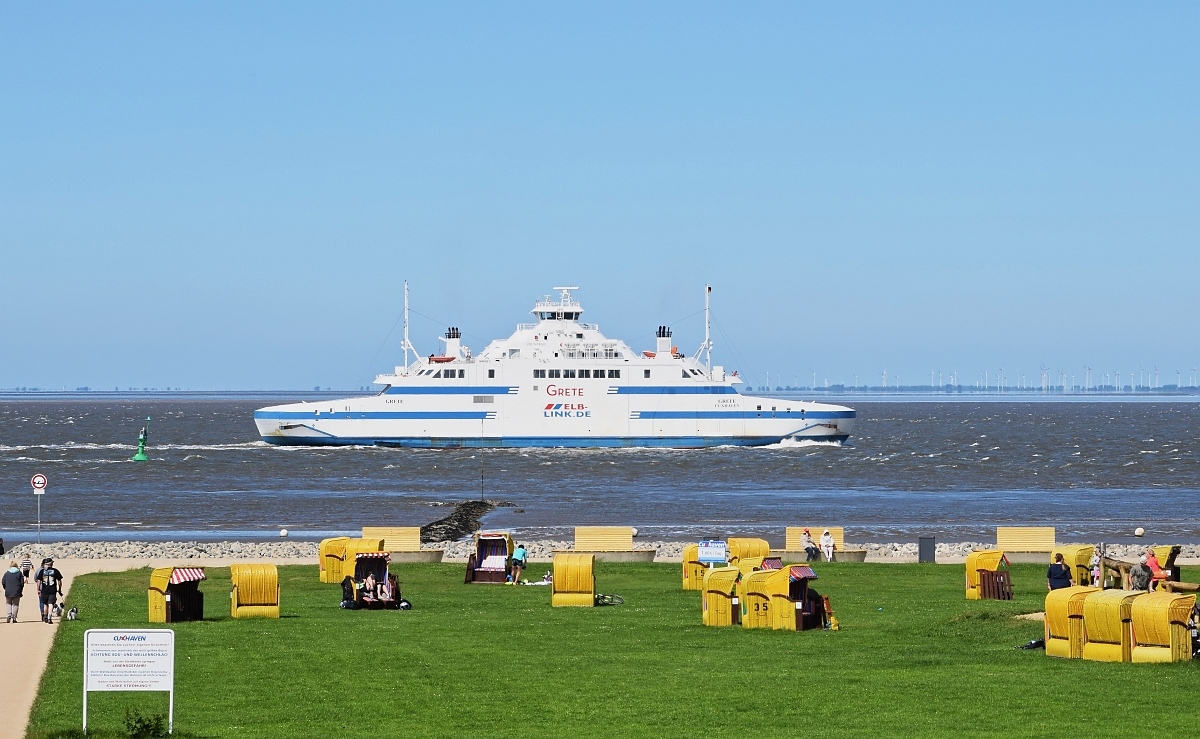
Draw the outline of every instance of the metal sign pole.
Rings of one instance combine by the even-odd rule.
[[[40,546],[41,543],[40,536],[41,531],[40,530],[41,525],[40,520],[40,508],[41,494],[35,496],[37,500],[37,542]]]

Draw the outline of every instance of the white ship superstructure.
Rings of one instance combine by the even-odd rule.
[[[410,343],[405,335],[406,364],[374,380],[385,387],[378,395],[268,407],[255,412],[255,421],[264,442],[293,445],[382,445],[433,448],[474,447],[653,447],[690,448],[727,445],[768,445],[787,439],[841,441],[848,437],[856,415],[852,409],[834,405],[742,395],[735,387],[742,379],[707,360],[712,343],[707,339],[693,357],[680,354],[668,326],[658,327],[655,350],[636,352],[622,341],[605,337],[597,325],[582,322],[583,309],[572,293],[575,287],[562,287],[556,300],[549,296],[535,303],[532,323],[519,324],[511,337],[493,341],[477,355],[463,345],[457,327],[446,331],[443,354],[407,362]]]

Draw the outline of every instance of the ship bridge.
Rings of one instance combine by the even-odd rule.
[[[531,312],[539,321],[546,321],[561,320],[578,322],[584,309],[574,298],[572,291],[578,290],[577,286],[553,287],[553,289],[559,292],[559,300],[553,300],[549,294],[541,300],[535,301],[535,305]]]

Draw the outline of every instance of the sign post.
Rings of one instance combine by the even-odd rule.
[[[40,534],[40,510],[41,496],[44,495],[48,482],[46,476],[41,473],[37,473],[31,478],[31,483],[37,502],[37,543],[41,545]]]
[[[168,733],[173,733],[174,677],[174,631],[167,629],[135,630],[107,629],[89,629],[85,633],[83,712],[83,733],[87,734],[87,700],[89,692],[128,691],[164,691],[169,692]]]
[[[701,563],[707,563],[711,567],[716,564],[725,564],[728,560],[726,542],[721,540],[704,540],[699,543],[697,561]]]

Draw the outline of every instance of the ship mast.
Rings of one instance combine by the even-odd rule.
[[[701,352],[705,352],[705,359],[706,375],[710,380],[712,379],[711,364],[711,351],[713,344],[711,340],[710,323],[710,295],[712,291],[711,286],[706,284],[705,289],[705,337],[704,341],[697,351],[693,358],[698,359]]]
[[[710,336],[710,313],[709,306],[712,287],[706,284],[705,297],[705,339],[704,346],[706,353],[706,374],[711,380],[711,356],[712,342]]]
[[[407,280],[404,284],[403,338],[404,360],[405,375],[408,375],[409,361],[409,352],[411,348],[411,344],[409,340],[409,290]]]

